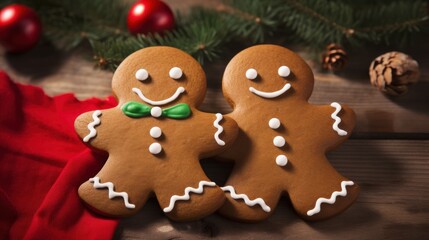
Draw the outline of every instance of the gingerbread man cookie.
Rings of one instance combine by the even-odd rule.
[[[225,194],[214,182],[210,181],[203,171],[199,163],[199,159],[211,156],[220,152],[235,139],[238,131],[237,125],[231,118],[216,114],[205,113],[196,109],[205,97],[206,85],[205,75],[199,63],[186,53],[172,47],[148,47],[133,53],[122,62],[113,76],[112,89],[118,101],[118,106],[111,109],[88,112],[81,115],[75,120],[75,129],[83,141],[94,147],[108,152],[109,158],[98,174],[80,186],[79,195],[84,202],[96,211],[109,216],[126,216],[134,214],[143,207],[149,196],[154,194],[166,215],[174,220],[181,221],[198,219],[208,215],[217,210],[225,201]]]
[[[234,111],[229,115],[238,123],[240,130],[237,139],[233,144],[221,157],[235,161],[235,166],[226,184],[222,189],[227,193],[227,200],[220,210],[221,214],[233,219],[245,221],[257,221],[267,218],[275,209],[281,195],[289,196],[293,206],[300,216],[308,220],[318,220],[330,217],[346,209],[358,196],[359,188],[357,184],[342,176],[332,167],[325,156],[326,152],[335,148],[349,137],[355,124],[355,113],[349,108],[336,102],[322,106],[309,104],[307,101],[312,93],[314,81],[312,71],[302,58],[285,48],[273,45],[258,45],[247,49],[236,55],[227,66],[223,78],[223,92]]]

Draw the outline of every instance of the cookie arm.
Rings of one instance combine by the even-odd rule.
[[[353,110],[346,105],[341,104],[337,102],[334,102],[329,105],[319,106],[316,107],[315,112],[313,109],[312,112],[316,115],[318,124],[312,124],[315,132],[322,133],[324,134],[315,134],[315,142],[319,145],[326,145],[326,149],[330,150],[330,149],[335,147],[349,138],[355,125],[356,120],[356,116]]]
[[[203,126],[204,128],[200,132],[205,134],[204,136],[200,136],[200,139],[204,138],[204,142],[206,142],[202,151],[204,155],[201,157],[206,157],[211,156],[220,152],[229,147],[235,140],[237,136],[238,132],[238,126],[236,122],[231,118],[223,115],[219,113],[215,114],[207,114],[206,118],[210,119],[210,126]]]
[[[100,140],[100,133],[107,134],[104,130],[106,127],[106,115],[109,115],[109,110],[94,110],[96,111],[87,112],[82,114],[77,117],[74,124],[75,130],[78,135],[82,141],[96,148],[104,150]]]
[[[238,133],[238,126],[236,122],[231,118],[227,116],[223,116],[222,114],[218,113],[216,115],[216,119],[214,120],[213,125],[216,129],[215,133],[214,134],[215,141],[218,145],[223,146],[228,146],[232,144],[236,138]]]

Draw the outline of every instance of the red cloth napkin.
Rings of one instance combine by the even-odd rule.
[[[94,98],[79,102],[71,93],[52,97],[47,96],[40,88],[13,83],[6,73],[0,71],[0,239],[111,239],[118,221],[114,219],[109,219],[98,216],[87,210],[79,199],[77,189],[80,184],[96,174],[102,166],[106,158],[105,154],[93,152],[83,144],[76,134],[73,127],[74,119],[81,113],[97,109],[111,108],[117,104],[112,96],[103,101]]]

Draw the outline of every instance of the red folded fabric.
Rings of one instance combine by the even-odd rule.
[[[82,182],[95,175],[101,168],[106,158],[106,154],[93,152],[81,142],[75,133],[73,125],[75,118],[81,113],[97,109],[111,108],[117,104],[113,97],[102,100],[93,98],[83,101],[79,101],[71,94],[66,94],[54,97],[47,96],[40,88],[13,83],[6,73],[0,71],[0,239],[111,239],[118,221],[95,215],[87,210],[79,199],[77,189]]]

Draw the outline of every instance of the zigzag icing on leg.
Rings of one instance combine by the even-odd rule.
[[[126,208],[134,209],[135,207],[135,205],[130,203],[129,202],[128,194],[125,192],[115,192],[114,190],[114,186],[112,182],[100,183],[100,179],[99,177],[95,177],[88,180],[92,183],[93,183],[94,188],[98,189],[103,188],[108,188],[109,199],[111,199],[115,197],[121,197],[124,199],[124,203]]]
[[[203,187],[206,186],[216,186],[216,183],[207,181],[200,181],[199,184],[198,188],[186,187],[184,193],[185,194],[181,196],[177,195],[173,195],[170,199],[170,202],[168,207],[167,207],[162,210],[167,213],[167,212],[171,212],[173,209],[176,201],[180,201],[189,200],[190,198],[190,192],[199,194],[203,193]]]
[[[245,194],[237,194],[235,191],[234,187],[230,186],[221,187],[221,189],[224,191],[229,191],[232,198],[235,199],[243,199],[246,205],[251,206],[257,205],[257,204],[261,206],[262,209],[266,212],[270,212],[271,210],[271,209],[265,202],[262,198],[257,198],[253,200],[250,200],[248,196]]]
[[[313,216],[315,214],[319,213],[321,210],[321,204],[323,203],[334,204],[338,196],[346,196],[347,194],[346,186],[350,186],[354,185],[354,182],[352,181],[342,181],[341,184],[342,191],[334,191],[329,199],[325,198],[319,198],[316,202],[315,207],[307,212],[308,217],[309,216]]]

